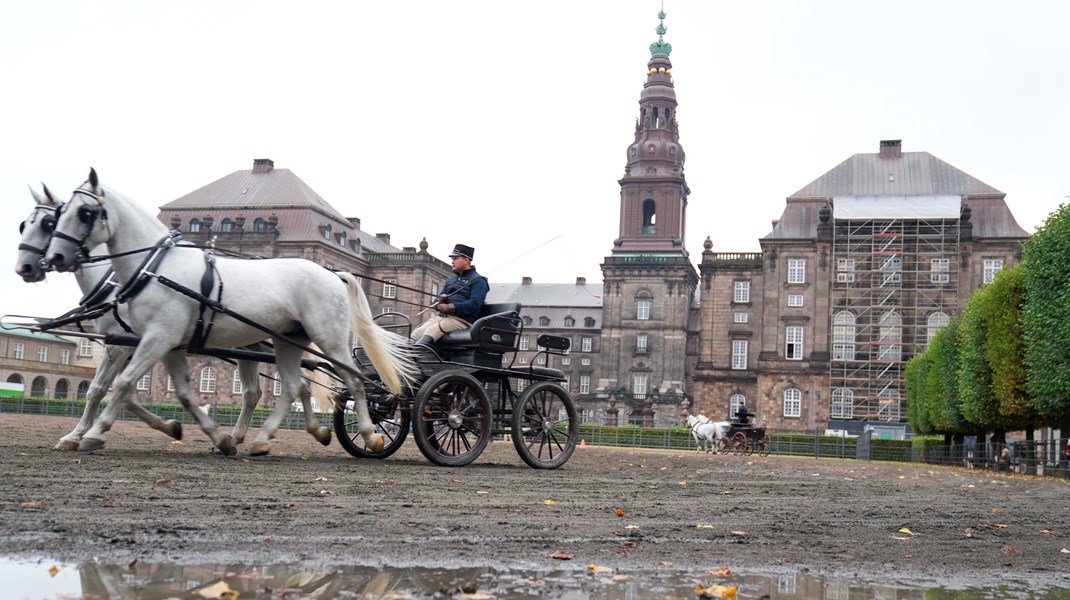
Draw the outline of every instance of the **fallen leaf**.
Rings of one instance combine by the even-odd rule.
[[[898,479],[904,479],[907,478],[903,475],[900,475],[899,474]]]
[[[740,537],[747,536],[748,532],[735,530],[731,530],[728,532],[730,536]]]
[[[1046,535],[1053,535],[1053,532],[1049,530],[1043,529],[1038,531],[1040,532],[1039,533]]]
[[[1063,547],[1060,551],[1060,553],[1065,554],[1070,554],[1070,549],[1064,548]]]
[[[320,476],[315,479],[315,481],[327,481],[331,480],[329,478],[324,476]]]
[[[626,540],[620,542],[620,545],[624,547],[631,548],[637,548],[639,544],[633,541]]]
[[[902,533],[910,535],[914,535],[914,533],[910,530],[909,529],[904,527],[897,531],[900,533]]]
[[[173,484],[173,480],[157,476],[154,480],[154,484],[158,486],[170,486]]]
[[[547,499],[542,502],[546,505],[550,505],[551,506],[556,504],[556,501],[552,499]]]
[[[687,486],[689,482],[686,480],[678,482],[678,485],[683,486]]]
[[[170,442],[172,446],[173,445],[181,445],[184,443],[179,440],[174,440]]]
[[[639,527],[638,525],[630,524],[626,526],[625,525],[625,529],[639,529]]]
[[[992,511],[994,513],[1001,513],[1002,511],[1001,509],[997,508],[993,508]]]
[[[618,517],[622,517],[626,516],[626,512],[621,509],[617,508],[616,507],[615,512],[615,513]]]
[[[20,505],[21,508],[42,508],[46,504],[42,501],[27,501],[25,502],[21,502]]]
[[[998,529],[1007,529],[1008,525],[1000,523],[994,523],[992,526]]]
[[[1012,545],[1007,545],[1000,548],[1006,553],[1017,553],[1018,551],[1016,547]]]
[[[723,577],[728,577],[732,575],[732,571],[727,567],[722,567],[708,572],[716,576]]]
[[[734,493],[734,492],[729,490],[727,491],[723,491],[722,490],[721,495],[730,495]]]
[[[322,496],[331,495],[335,494],[334,493],[334,492],[329,490],[320,490],[319,494]]]
[[[55,565],[53,565],[49,568],[48,573],[49,573],[51,577],[55,577],[58,574],[59,570]]]
[[[588,574],[593,574],[608,573],[612,572],[612,569],[592,563],[587,565],[587,570]]]
[[[449,479],[450,482],[453,483],[457,481],[456,477],[451,475]]]
[[[729,586],[713,585],[705,587],[697,584],[696,590],[700,598],[731,600],[736,598],[737,587]]]
[[[476,491],[477,496],[478,495],[485,495],[489,494],[489,492],[485,490],[480,490]]]
[[[669,567],[673,566],[673,563],[668,561],[659,561],[657,566]]]
[[[903,541],[913,539],[909,537],[897,536],[893,535],[892,538],[896,540],[899,540]]]
[[[225,581],[219,581],[197,591],[197,594],[203,598],[210,599],[223,599],[225,594],[232,591],[229,586]]]
[[[566,554],[557,549],[553,554],[545,555],[547,559],[548,558],[559,560],[570,560],[575,558],[577,556],[574,554]]]
[[[697,524],[695,527],[698,529],[714,529],[715,527],[714,525],[706,524]]]
[[[615,581],[620,582],[629,581],[630,578],[626,575],[622,574],[619,574],[614,576],[613,575],[612,580]]]
[[[135,569],[138,562],[138,558],[134,558],[129,564],[128,562],[127,568],[131,570]]]
[[[279,451],[274,454],[278,457],[285,457],[286,455],[287,454],[283,451]]]

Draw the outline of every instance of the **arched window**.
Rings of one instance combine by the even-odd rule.
[[[783,397],[783,416],[788,417],[801,417],[801,403],[802,395],[800,390],[793,388],[785,390]]]
[[[339,236],[339,245],[345,247],[347,243],[347,233],[343,231]]]
[[[254,220],[253,225],[253,232],[261,232],[265,231],[266,226],[265,225],[265,220],[259,217]]]
[[[740,406],[745,405],[746,399],[744,395],[740,393],[735,393],[730,396],[730,405],[729,420],[734,422],[734,418],[740,407]]]
[[[199,232],[201,229],[201,221],[196,218],[192,218],[189,223],[189,232]]]
[[[830,417],[836,419],[849,419],[853,418],[853,390],[846,388],[834,388],[832,392]]]
[[[652,199],[645,199],[642,205],[643,217],[642,234],[655,234],[656,218],[656,202]]]
[[[543,316],[539,318],[539,325],[545,327],[550,325],[550,320],[547,316]]]
[[[532,323],[532,319],[528,316],[524,316],[522,319],[525,326],[530,326]]]
[[[855,360],[856,317],[851,311],[840,311],[834,314],[833,329],[833,352],[832,359],[846,361]]]
[[[67,399],[69,395],[69,382],[65,379],[61,379],[56,382],[54,393],[54,399]]]
[[[901,357],[901,320],[899,315],[894,311],[886,311],[880,316],[879,323],[879,352],[878,356],[879,360],[898,361]]]
[[[595,326],[595,319],[592,317],[585,317],[584,322],[584,326],[588,328],[596,327]]]
[[[23,379],[21,375],[17,374],[11,374],[7,379],[7,383],[15,383],[19,384],[23,383]]]
[[[224,218],[220,224],[220,232],[231,232],[233,229],[233,221],[229,218]]]
[[[567,327],[573,327],[575,324],[575,320],[574,318],[570,316],[566,316],[564,320],[564,326]]]
[[[329,241],[332,237],[332,231],[331,224],[330,226],[329,224],[325,226],[324,231],[324,239]]]
[[[78,384],[76,394],[76,398],[82,400],[86,399],[87,394],[89,389],[90,383],[89,381],[83,381]]]
[[[929,315],[927,319],[927,339],[926,343],[928,344],[939,331],[949,325],[950,317],[945,313],[937,311]]]
[[[200,379],[199,391],[203,393],[214,393],[216,390],[216,370],[212,367],[204,367],[201,372]]]
[[[30,394],[31,397],[35,397],[42,398],[46,397],[47,389],[47,380],[42,376],[37,376],[32,382]]]

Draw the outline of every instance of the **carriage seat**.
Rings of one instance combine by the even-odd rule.
[[[495,352],[507,352],[515,348],[522,321],[519,316],[521,305],[518,301],[504,303],[486,303],[482,306],[479,317],[468,329],[448,333],[438,340],[436,347],[448,349],[476,349]]]

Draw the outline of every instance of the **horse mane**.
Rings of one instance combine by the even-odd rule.
[[[133,209],[141,212],[147,216],[149,216],[162,235],[165,235],[171,230],[145,207],[122,193],[107,186],[101,185],[100,188],[103,192],[103,201],[102,206],[106,209],[110,202],[117,202],[127,205]]]

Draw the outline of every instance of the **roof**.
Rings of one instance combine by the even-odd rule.
[[[784,212],[764,239],[803,239],[816,237],[821,209],[827,206],[832,198],[837,196],[874,197],[877,201],[902,202],[904,198],[952,196],[963,197],[972,210],[971,221],[975,238],[1026,238],[1029,234],[1017,224],[1005,201],[1006,194],[926,152],[904,152],[900,156],[883,157],[878,153],[857,153],[787,198]]]
[[[532,317],[531,309],[538,307],[602,308],[603,284],[550,283],[546,284],[524,283],[491,283],[486,302],[494,303],[507,302],[519,302],[523,305],[525,314]]]
[[[74,345],[76,343],[71,340],[50,333],[38,332],[32,331],[28,329],[20,327],[12,327],[7,322],[0,325],[0,334],[4,334],[41,341],[56,342]]]

